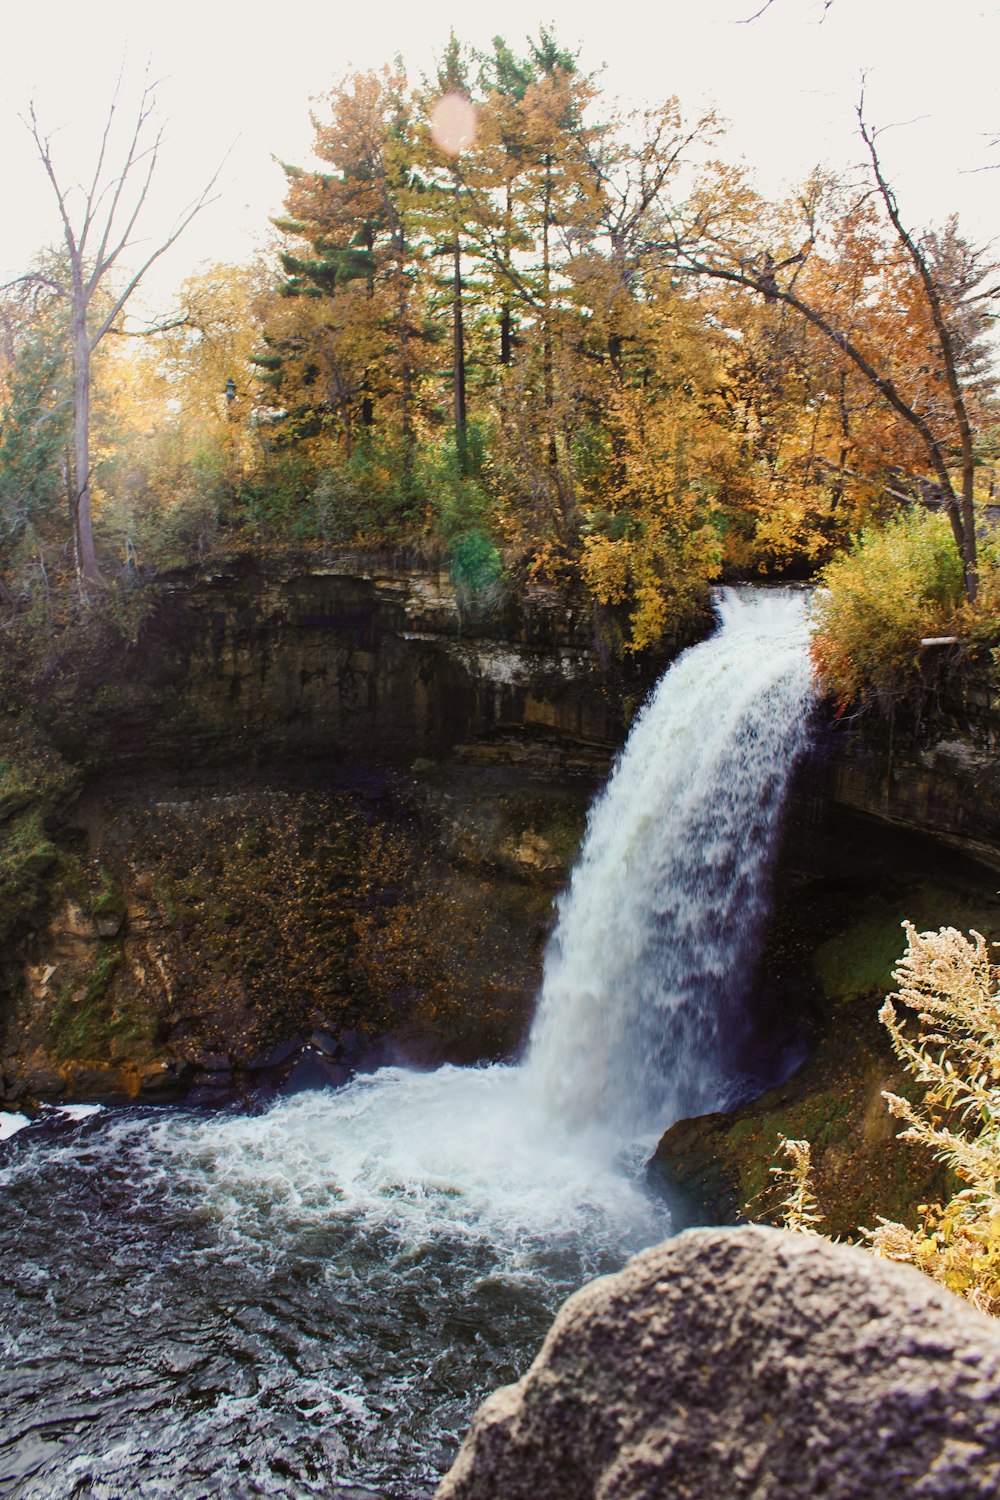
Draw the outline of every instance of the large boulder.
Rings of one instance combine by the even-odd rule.
[[[532,1368],[518,1384],[498,1390],[482,1406],[435,1500],[739,1500],[870,1500],[871,1495],[939,1500],[994,1499],[1000,1492],[1000,1327],[915,1271],[877,1260],[863,1251],[769,1228],[691,1230],[632,1259],[619,1274],[594,1281],[564,1304]]]

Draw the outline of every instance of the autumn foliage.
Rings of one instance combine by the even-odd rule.
[[[899,989],[885,1000],[879,1015],[888,1032],[894,1052],[913,1082],[912,1093],[883,1093],[889,1112],[904,1125],[900,1138],[927,1151],[949,1169],[957,1188],[948,1201],[920,1204],[916,1228],[880,1217],[876,1228],[861,1231],[861,1242],[879,1257],[913,1265],[987,1313],[1000,1316],[1000,971],[990,961],[989,945],[978,931],[966,935],[952,928],[921,932],[906,922],[907,949],[893,974]],[[809,1142],[783,1140],[780,1144],[785,1159],[773,1170],[785,1194],[778,1213],[784,1227],[796,1232],[821,1233],[822,1219],[812,1192]]]
[[[712,116],[689,119],[673,97],[652,110],[625,112],[601,95],[596,78],[545,29],[519,54],[500,37],[484,55],[449,38],[434,76],[415,82],[401,63],[343,77],[315,107],[314,165],[286,164],[287,195],[273,250],[247,267],[211,267],[185,283],[182,314],[148,340],[107,337],[94,354],[93,502],[99,547],[125,571],[173,564],[230,544],[413,544],[448,561],[461,588],[491,596],[530,577],[560,581],[620,614],[627,648],[648,648],[705,607],[710,582],[719,577],[807,576],[831,563],[817,656],[830,688],[843,699],[881,683],[864,659],[863,618],[886,630],[893,672],[908,670],[916,636],[946,626],[954,592],[947,529],[920,519],[925,501],[944,508],[970,585],[968,529],[944,490],[977,502],[987,495],[996,420],[989,340],[992,267],[951,222],[916,239],[900,233],[876,156],[866,190],[817,172],[785,202],[766,202],[743,170],[717,164],[720,130]],[[0,565],[15,588],[35,587],[69,560],[63,514],[73,466],[58,417],[68,369],[57,307],[7,296],[0,313]],[[456,145],[431,128],[441,98],[459,99],[468,130]]]

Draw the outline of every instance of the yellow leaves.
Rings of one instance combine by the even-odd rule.
[[[813,657],[825,686],[846,704],[870,693],[887,697],[904,689],[920,673],[919,645],[924,636],[948,634],[963,595],[962,569],[945,519],[920,510],[897,515],[882,530],[868,529],[855,541],[850,552],[839,556],[824,569],[814,611],[816,625],[812,642]]]
[[[607,536],[593,535],[584,538],[581,564],[584,580],[591,591],[602,605],[619,605],[626,599],[630,580],[633,548],[631,542],[624,540],[617,541]]]
[[[921,934],[907,921],[908,948],[893,975],[901,988],[884,1002],[878,1015],[888,1030],[895,1053],[921,1090],[914,1101],[884,1092],[891,1114],[909,1125],[899,1138],[928,1148],[967,1185],[945,1203],[920,1203],[915,1229],[879,1216],[876,1229],[862,1230],[863,1241],[876,1257],[913,1265],[984,1312],[1000,1317],[1000,1092],[994,1072],[982,1065],[983,1059],[995,1057],[1000,1043],[1000,971],[990,964],[986,939],[974,930],[968,937],[951,927]],[[786,1228],[815,1232],[819,1219],[810,1181],[809,1143],[781,1139],[788,1162],[770,1170],[786,1193],[779,1210]],[[912,1038],[893,1000],[937,1029]]]

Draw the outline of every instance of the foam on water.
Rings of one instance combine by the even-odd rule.
[[[493,1245],[510,1266],[540,1245],[595,1236],[621,1242],[664,1227],[663,1216],[629,1177],[619,1141],[600,1129],[574,1133],[549,1118],[518,1068],[495,1066],[476,1070],[445,1067],[425,1075],[389,1067],[333,1093],[306,1093],[282,1102],[264,1115],[182,1122],[171,1130],[169,1143],[177,1171],[198,1177],[207,1202],[231,1232],[253,1239],[272,1234],[276,1217],[290,1231],[326,1225],[334,1218],[362,1220],[391,1234],[402,1244],[418,1245],[439,1234]]]

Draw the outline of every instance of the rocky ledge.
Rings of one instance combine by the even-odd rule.
[[[621,1273],[595,1281],[565,1303],[530,1371],[518,1384],[498,1390],[482,1406],[435,1500],[720,1500],[818,1500],[913,1495],[925,1500],[991,1500],[1000,1490],[1000,1327],[915,1271],[877,1260],[860,1250],[770,1229],[694,1230],[634,1258]]]

